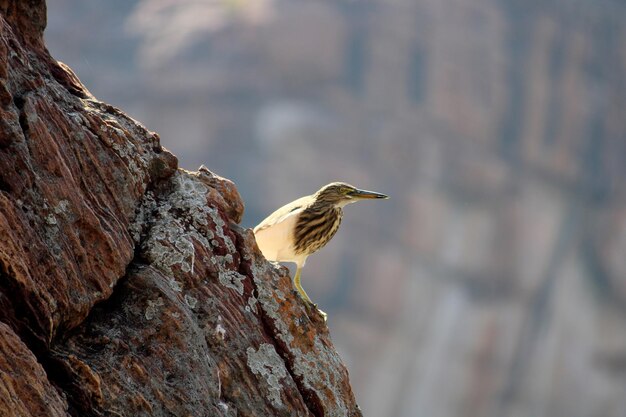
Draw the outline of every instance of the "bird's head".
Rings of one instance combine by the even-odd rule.
[[[383,194],[359,189],[351,185],[341,182],[334,182],[322,187],[314,196],[316,202],[321,202],[331,204],[337,207],[343,207],[348,204],[365,199],[386,199],[389,197]]]

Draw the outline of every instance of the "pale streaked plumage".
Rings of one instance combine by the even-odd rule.
[[[343,214],[342,208],[346,205],[361,199],[372,198],[389,198],[382,194],[360,190],[348,184],[337,182],[326,185],[313,195],[305,196],[285,205],[274,212],[253,229],[259,247],[267,260],[290,262],[296,263],[297,269],[294,280],[297,289],[305,300],[312,302],[300,284],[300,272],[305,263],[308,256],[325,246],[338,230]]]

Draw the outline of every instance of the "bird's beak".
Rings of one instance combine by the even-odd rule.
[[[386,195],[380,193],[364,190],[360,190],[358,189],[350,193],[351,197],[358,199],[387,199],[390,198]]]

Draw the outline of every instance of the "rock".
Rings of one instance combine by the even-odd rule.
[[[29,45],[20,43],[13,33],[21,27],[12,27],[3,19],[0,24],[2,35],[0,73],[7,75],[0,82],[0,88],[7,97],[2,103],[2,125],[0,129],[0,182],[3,191],[0,195],[0,224],[3,230],[3,241],[0,253],[1,293],[6,296],[0,298],[0,319],[12,325],[22,335],[36,340],[42,349],[49,346],[59,329],[70,329],[81,323],[95,304],[109,297],[116,282],[124,273],[133,256],[134,246],[128,231],[137,207],[148,187],[159,178],[150,175],[150,167],[161,164],[172,172],[176,167],[176,160],[160,147],[157,137],[118,110],[92,99],[80,99],[53,78],[46,63],[35,58],[46,53],[45,49],[31,52]]]
[[[233,182],[217,175],[208,170],[203,164],[199,169],[197,174],[200,179],[212,189],[216,191],[212,196],[212,200],[218,201],[220,203],[220,207],[234,223],[240,223],[243,216],[244,208],[241,198]]]
[[[322,317],[296,296],[286,269],[269,264],[260,254],[251,231],[236,226],[243,214],[243,203],[234,184],[203,167],[196,173],[177,168],[177,159],[160,145],[159,137],[117,109],[95,99],[68,67],[51,59],[42,40],[46,9],[43,1],[17,2],[0,0],[0,308],[0,368],[10,376],[1,381],[0,415],[84,415],[185,416],[189,415],[244,416],[361,416],[349,384],[347,371],[333,347]]]
[[[14,0],[0,0],[0,12],[3,16],[3,20],[9,24],[13,29],[15,35],[24,41],[35,43],[38,47],[42,47],[43,43],[43,33],[46,26],[47,17],[45,0],[26,0],[22,1]]]
[[[306,265],[305,286],[331,315],[334,342],[349,350],[353,386],[367,415],[493,417],[516,415],[626,417],[626,176],[626,2],[563,0],[557,2],[413,0],[244,2],[222,19],[186,19],[216,5],[212,2],[153,0],[106,2],[93,0],[78,8],[75,1],[54,2],[47,36],[80,73],[91,74],[90,86],[141,112],[148,125],[180,143],[180,157],[197,166],[210,157],[213,172],[224,172],[240,160],[248,173],[263,173],[261,182],[243,172],[237,185],[242,194],[251,189],[261,198],[245,200],[251,225],[279,206],[332,180],[343,179],[393,196],[384,204],[351,208],[332,248],[322,250]],[[105,16],[83,30],[79,39],[66,40],[78,30],[68,23],[94,15]],[[110,29],[120,22],[133,29],[131,34]],[[223,274],[222,280],[237,289],[237,279]],[[119,68],[119,58],[134,56]],[[216,138],[198,144],[197,138]]]
[[[4,377],[0,378],[0,409],[3,416],[48,416],[53,417],[67,416],[67,404],[64,398],[59,394],[48,380],[44,370],[30,350],[6,324],[0,322],[0,374]]]

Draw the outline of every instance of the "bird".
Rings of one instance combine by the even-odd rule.
[[[362,190],[343,182],[334,182],[324,186],[315,193],[298,199],[279,208],[258,224],[253,230],[257,244],[262,253],[267,260],[282,262],[292,262],[296,264],[294,283],[297,291],[304,300],[317,308],[301,285],[301,271],[308,257],[326,245],[336,233],[342,220],[344,206],[365,199],[388,199],[387,195],[371,191]],[[320,310],[325,319],[327,315]]]

